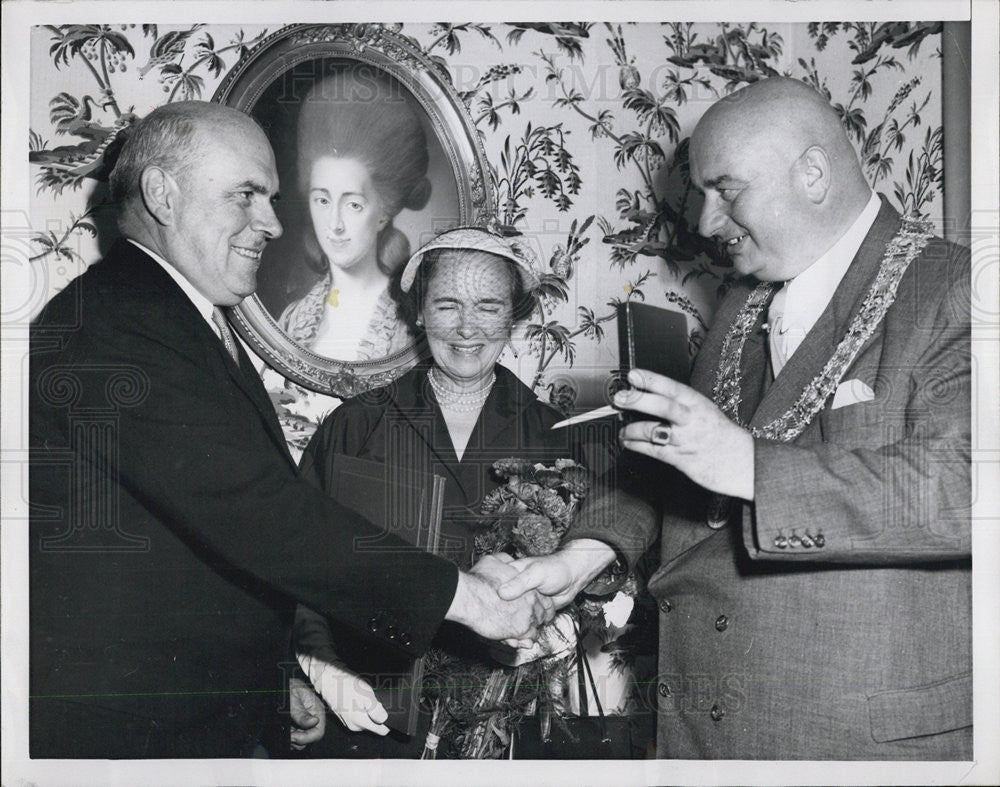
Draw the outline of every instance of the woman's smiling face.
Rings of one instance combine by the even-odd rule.
[[[443,373],[461,388],[474,389],[490,374],[509,337],[513,319],[513,272],[510,265],[502,258],[483,252],[464,252],[445,250],[435,263],[423,298],[420,317],[425,326],[429,346],[436,364]]]
[[[317,240],[331,267],[335,269],[352,270],[361,263],[368,261],[375,265],[378,234],[387,222],[366,167],[355,159],[323,157],[315,160],[311,171],[309,195],[310,214]]]

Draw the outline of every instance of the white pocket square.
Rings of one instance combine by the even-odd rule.
[[[874,390],[862,381],[858,379],[851,379],[840,383],[834,395],[833,401],[831,405],[831,409],[836,409],[850,405],[863,402],[874,400]]]

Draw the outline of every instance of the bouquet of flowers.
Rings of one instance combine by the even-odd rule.
[[[424,698],[434,709],[423,758],[435,758],[439,741],[445,737],[459,758],[500,758],[509,747],[516,727],[526,715],[538,715],[543,739],[547,739],[552,721],[562,725],[567,706],[568,678],[577,659],[577,641],[583,631],[605,628],[603,601],[576,601],[543,630],[526,663],[511,667],[465,659],[433,648],[426,657]],[[519,557],[547,555],[557,550],[591,484],[588,470],[571,459],[562,459],[549,466],[513,458],[496,461],[492,468],[503,484],[486,496],[481,505],[481,528],[475,537],[475,558],[503,552]],[[626,582],[626,591],[635,596],[635,582]]]

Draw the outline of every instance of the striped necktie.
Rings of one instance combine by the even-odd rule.
[[[768,343],[773,375],[776,378],[805,337],[806,332],[800,327],[787,324],[784,318],[786,310],[786,302],[788,294],[788,281],[775,295],[768,310]]]
[[[224,314],[221,308],[217,306],[213,308],[212,318],[213,322],[218,330],[219,335],[227,351],[238,367],[240,365],[235,339]]]

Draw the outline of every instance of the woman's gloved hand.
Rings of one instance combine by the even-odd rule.
[[[382,737],[390,731],[384,723],[389,716],[377,698],[370,684],[343,664],[331,647],[320,647],[308,653],[297,653],[297,659],[302,669],[334,715],[352,732],[366,730]]]

